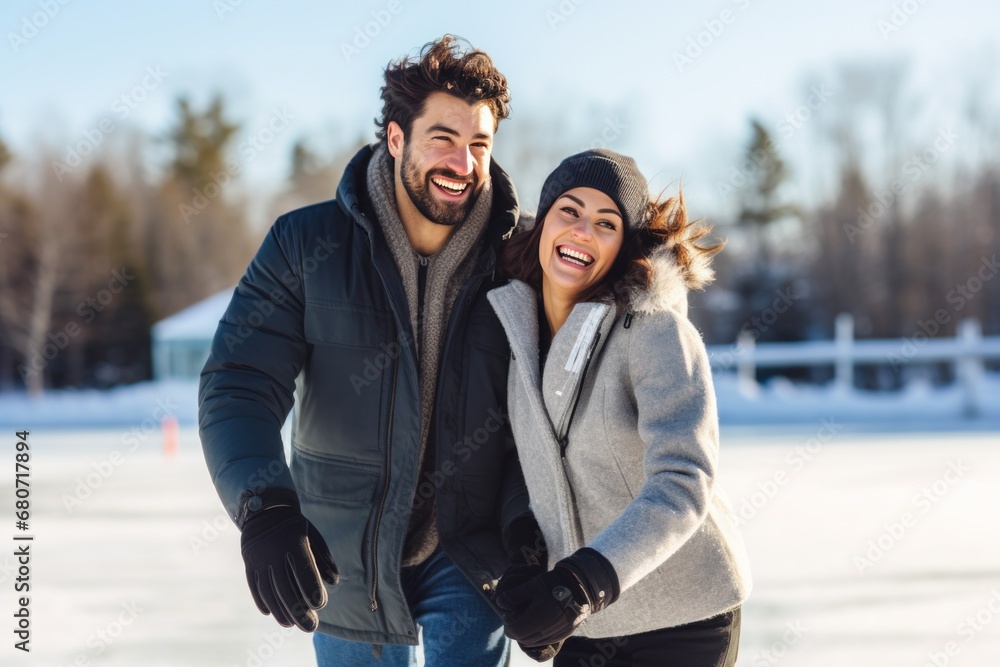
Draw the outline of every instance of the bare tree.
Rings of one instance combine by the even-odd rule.
[[[65,188],[61,189],[50,171],[46,171],[43,186],[47,194],[44,207],[32,205],[26,196],[14,194],[4,196],[2,213],[6,237],[0,245],[0,322],[11,347],[22,357],[18,368],[31,396],[36,397],[43,393],[48,364],[68,345],[69,335],[65,331],[49,335],[56,293],[62,283],[60,274],[65,268],[63,262],[67,245],[72,239],[70,207]]]

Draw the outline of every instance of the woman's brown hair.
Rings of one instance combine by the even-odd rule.
[[[648,226],[625,239],[611,268],[602,280],[581,294],[578,301],[614,301],[618,315],[628,312],[634,293],[649,290],[653,277],[652,254],[659,249],[669,251],[685,277],[688,286],[699,290],[706,282],[703,269],[710,257],[722,250],[725,244],[722,240],[706,245],[698,242],[711,232],[711,227],[689,220],[682,190],[680,187],[677,195],[648,202],[647,206]],[[514,234],[504,247],[501,261],[507,275],[531,285],[536,291],[541,292],[542,269],[539,259],[539,249],[543,220],[536,220],[534,226]]]

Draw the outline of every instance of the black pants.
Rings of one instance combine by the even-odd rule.
[[[737,657],[741,621],[740,608],[700,622],[631,635],[600,639],[572,637],[567,640],[553,662],[554,667],[599,667],[630,666],[681,667],[734,667]]]

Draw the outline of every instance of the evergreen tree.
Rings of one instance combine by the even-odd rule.
[[[225,118],[224,100],[217,94],[204,112],[197,112],[186,97],[181,97],[177,102],[178,117],[175,126],[168,134],[173,154],[170,166],[174,179],[190,188],[199,189],[213,181],[213,176],[225,171],[228,147],[239,129],[239,125]]]
[[[786,164],[779,154],[770,134],[757,119],[751,119],[751,126],[753,134],[746,150],[746,163],[754,165],[747,177],[747,182],[739,189],[739,204],[738,224],[748,229],[751,236],[756,272],[762,279],[769,270],[772,251],[767,235],[768,228],[776,222],[789,217],[797,217],[801,214],[798,206],[783,202],[782,186],[789,180],[790,172]]]

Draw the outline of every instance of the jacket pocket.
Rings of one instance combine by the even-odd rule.
[[[307,299],[304,316],[304,334],[307,341],[314,344],[333,345],[358,349],[376,348],[386,342],[390,313],[362,305],[336,301],[311,298]]]
[[[315,454],[349,458],[353,455],[364,456],[380,451],[380,430],[383,423],[383,398],[394,367],[398,363],[402,349],[398,342],[388,340],[393,331],[387,314],[369,308],[330,301],[309,300],[307,304],[304,327],[306,337],[313,346],[297,387],[298,409],[295,437],[297,443]]]
[[[290,468],[298,493],[303,514],[313,523],[323,536],[330,550],[342,579],[365,581],[366,533],[371,511],[374,505],[380,474],[378,466],[314,456],[293,449]],[[332,595],[337,589],[330,589]]]
[[[637,491],[642,487],[642,480],[630,480],[630,475],[622,463],[622,456],[626,453],[622,447],[623,437],[612,438],[611,431],[608,425],[608,416],[612,406],[607,397],[608,389],[605,385],[601,394],[601,422],[602,444],[608,456],[612,462],[623,487],[629,497],[629,502],[635,499]],[[629,430],[638,433],[638,423],[636,422],[634,429]],[[642,472],[642,465],[640,460],[638,470]]]

